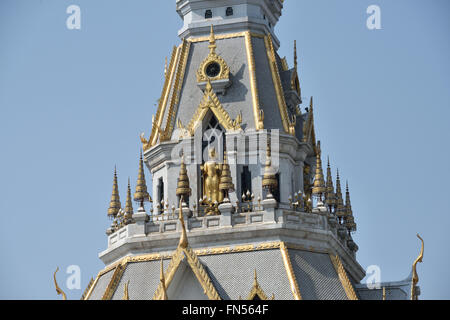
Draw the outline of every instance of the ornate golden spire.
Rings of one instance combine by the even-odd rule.
[[[141,150],[140,157],[138,175],[138,177],[135,191],[134,196],[134,201],[141,203],[140,204],[141,208],[143,208],[144,204],[144,202],[148,202],[151,201],[150,195],[149,194],[147,190],[147,188],[144,171],[143,166],[143,161],[142,152]]]
[[[216,39],[215,37],[213,25],[211,25],[211,28],[209,41],[210,45],[209,44],[210,53],[215,54],[215,51],[217,47],[216,43]]]
[[[184,156],[182,156],[180,169],[178,181],[177,185],[176,194],[177,196],[182,197],[186,199],[191,195],[191,190],[188,176],[186,166],[184,162]]]
[[[224,155],[224,159],[222,169],[222,174],[221,174],[219,187],[220,191],[224,193],[224,199],[228,199],[229,197],[229,193],[230,191],[234,191],[234,185],[232,181],[231,173],[229,165],[227,161],[227,155],[225,151]]]
[[[278,183],[273,167],[272,169],[271,157],[271,153],[270,142],[268,141],[267,147],[266,158],[265,171],[262,182],[262,186],[269,191],[269,196],[270,198],[272,192],[278,188]]]
[[[163,262],[163,258],[161,258],[160,269],[160,280],[162,287],[162,293],[160,301],[161,300],[168,300],[168,298],[166,288],[164,273]]]
[[[124,211],[124,216],[125,224],[127,224],[131,222],[132,218],[134,212],[132,204],[131,191],[130,183],[130,179],[128,179],[128,188],[127,192],[126,205]]]
[[[313,187],[312,192],[313,195],[318,196],[320,201],[322,200],[322,196],[327,190],[325,184],[322,166],[320,140],[318,143],[316,155],[317,162],[316,163],[316,171],[314,183]]]
[[[345,211],[342,194],[340,181],[339,170],[338,168],[337,172],[336,189],[336,215],[340,218],[341,218],[345,215]]]
[[[325,194],[326,204],[330,210],[335,206],[336,202],[336,194],[335,196],[333,181],[331,172],[330,161],[328,156],[327,174],[326,189],[326,196]]]
[[[180,199],[179,214],[179,219],[181,224],[182,230],[182,232],[179,243],[179,247],[183,248],[183,249],[187,248],[188,244],[188,240],[186,231],[185,226],[183,214],[182,209],[183,197],[182,195]]]
[[[298,66],[298,62],[297,51],[296,40],[294,40],[294,67],[296,71]]]
[[[348,185],[348,181],[347,180],[346,187],[346,193],[345,212],[345,225],[349,232],[353,232],[356,231],[356,222],[355,224],[354,219],[350,198],[350,194]]]
[[[110,218],[114,218],[117,214],[121,208],[120,198],[119,194],[117,178],[117,171],[115,167],[114,172],[113,189],[109,207],[108,210],[108,215]]]

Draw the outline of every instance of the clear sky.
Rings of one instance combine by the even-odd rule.
[[[165,57],[170,55],[172,46],[181,43],[176,34],[182,22],[175,10],[175,0],[0,0],[0,198],[1,225],[0,240],[0,299],[59,299],[53,286],[52,273],[59,266],[58,282],[69,298],[79,299],[90,278],[104,267],[97,255],[108,245],[105,231],[110,223],[106,216],[112,185],[113,169],[117,164],[122,203],[125,199],[127,177],[135,184],[137,174],[141,132],[149,133],[156,102],[161,92]],[[324,158],[329,155],[335,172],[338,165],[343,179],[349,179],[353,208],[359,231],[353,236],[359,246],[358,261],[365,269],[370,265],[380,265],[382,281],[401,280],[407,277],[421,246],[415,234],[420,233],[425,241],[424,262],[418,266],[423,299],[450,299],[450,255],[449,248],[450,208],[445,203],[449,196],[450,82],[450,1],[443,0],[286,0],[284,13],[275,30],[282,44],[279,52],[292,64],[294,38],[298,44],[302,93],[306,97],[315,96],[316,132],[322,143]],[[82,278],[81,290],[68,290],[65,284],[66,268],[71,265],[80,265]],[[366,8],[373,4],[380,5],[382,30],[368,30]],[[71,3],[81,7],[81,30],[68,30],[66,9]]]

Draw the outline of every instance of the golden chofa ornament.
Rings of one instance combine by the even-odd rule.
[[[318,197],[319,201],[322,201],[322,197],[324,193],[325,194],[327,190],[325,184],[322,166],[321,155],[321,150],[320,141],[318,141],[317,151],[316,158],[317,158],[316,165],[316,171],[314,183],[312,190],[313,195]]]
[[[116,217],[118,213],[121,208],[121,204],[120,199],[118,187],[117,176],[117,171],[115,167],[114,172],[113,187],[112,194],[108,210],[108,217],[112,218],[113,219]]]
[[[179,175],[176,192],[176,195],[181,198],[188,199],[191,194],[191,190],[188,176],[186,166],[184,161],[184,157],[182,157]]]
[[[224,156],[224,158],[220,180],[219,188],[222,193],[223,191],[224,197],[224,201],[228,200],[229,202],[229,192],[235,191],[234,190],[234,185],[232,181],[231,173],[229,165],[227,161],[227,156],[225,151]]]
[[[276,177],[275,169],[272,166],[271,154],[270,143],[268,142],[267,146],[265,170],[262,182],[262,187],[267,190],[268,190],[268,197],[271,198],[273,197],[272,193],[278,188],[278,181]]]
[[[138,177],[136,187],[134,195],[134,201],[138,202],[139,203],[141,208],[140,209],[144,207],[144,202],[152,202],[152,200],[147,190],[147,188],[144,171],[143,166],[143,162],[142,153],[141,151],[139,164]]]

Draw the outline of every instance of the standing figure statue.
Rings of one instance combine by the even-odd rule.
[[[217,202],[220,204],[223,200],[223,194],[219,188],[220,178],[222,169],[222,165],[216,161],[216,152],[214,147],[209,150],[209,160],[203,165],[201,167],[202,172],[204,176],[204,193],[207,197],[207,201],[213,204]]]

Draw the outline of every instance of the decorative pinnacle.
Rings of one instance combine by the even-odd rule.
[[[296,40],[294,40],[294,67],[296,70],[298,66],[298,62],[297,51]]]
[[[317,159],[316,164],[316,171],[313,189],[312,190],[312,194],[320,197],[321,198],[323,194],[327,191],[325,184],[322,166],[321,156],[321,152],[320,141],[318,142],[316,158]]]
[[[132,204],[131,192],[130,179],[129,177],[128,180],[128,188],[127,192],[126,205],[124,211],[124,215],[125,221],[129,222],[132,218],[132,216],[134,212]]]
[[[112,194],[109,207],[108,210],[108,216],[112,218],[114,218],[117,214],[121,208],[120,198],[119,194],[117,178],[117,171],[115,166],[114,172],[113,187]]]
[[[326,191],[326,196],[325,194],[326,203],[330,209],[332,207],[336,204],[336,196],[334,192],[333,180],[332,177],[330,163],[329,156],[328,158],[327,172]]]
[[[268,140],[267,146],[265,170],[262,182],[262,186],[270,192],[273,192],[277,187],[278,189],[278,183],[273,167],[272,169],[271,158],[271,154],[270,143]]]
[[[338,217],[342,217],[345,215],[345,211],[342,194],[341,187],[339,172],[339,169],[337,169],[336,191],[336,214]]]
[[[348,181],[347,180],[346,187],[346,194],[345,213],[345,225],[349,232],[356,231],[356,223],[354,222],[354,218],[352,210],[351,202],[350,198],[350,194],[348,185]]]
[[[209,44],[210,53],[216,54],[215,53],[215,49],[217,48],[213,25],[211,25],[211,28],[209,41],[210,45]]]
[[[161,258],[160,271],[160,280],[162,287],[162,295],[161,300],[168,300],[166,288],[164,273],[163,262],[163,258]]]
[[[228,198],[228,192],[234,190],[234,185],[232,181],[231,173],[229,165],[227,161],[227,155],[225,151],[222,169],[222,174],[220,178],[219,189],[224,192],[226,197],[224,198]]]
[[[184,162],[184,154],[182,157],[179,175],[176,192],[177,197],[178,196],[183,196],[184,198],[188,198],[191,194],[191,190],[189,182],[189,178],[188,178],[186,166]]]
[[[141,207],[143,207],[144,202],[149,202],[151,198],[147,190],[147,188],[144,171],[143,166],[143,161],[142,152],[141,150],[140,157],[138,175],[135,192],[134,195],[134,201],[139,202],[140,202]]]
[[[188,240],[186,231],[185,226],[183,214],[182,210],[183,196],[181,196],[180,199],[179,214],[179,218],[182,228],[182,232],[179,243],[179,247],[186,249],[188,245]]]

